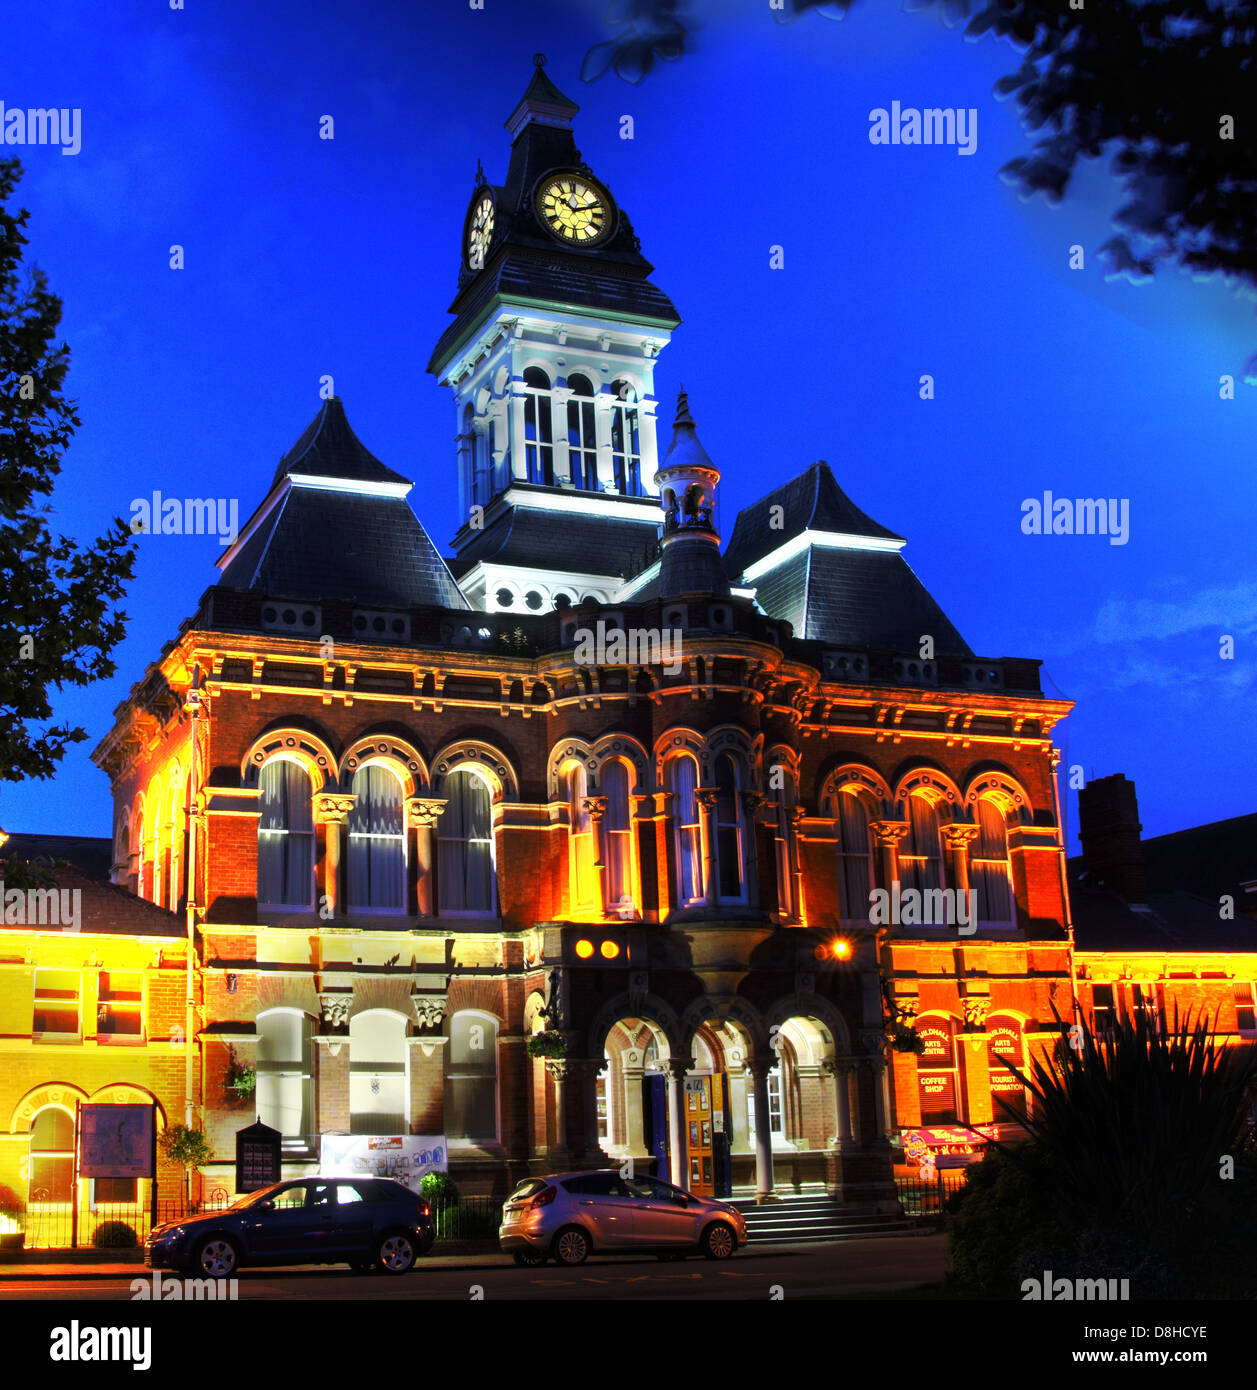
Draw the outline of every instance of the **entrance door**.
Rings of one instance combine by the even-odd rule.
[[[711,1076],[691,1076],[685,1080],[686,1122],[688,1128],[689,1190],[697,1195],[710,1196],[714,1194],[712,1080]]]
[[[659,1073],[648,1072],[642,1077],[643,1097],[643,1112],[647,1150],[655,1160],[655,1175],[666,1180],[670,1173],[667,1116],[667,1100],[666,1079]]]

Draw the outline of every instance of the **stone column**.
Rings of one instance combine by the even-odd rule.
[[[447,803],[447,799],[416,796],[407,801],[407,823],[414,831],[413,844],[414,902],[407,905],[417,916],[428,917],[434,915],[433,872],[435,827]]]
[[[570,1071],[574,1095],[577,1099],[581,1111],[579,1128],[582,1141],[578,1154],[581,1161],[594,1166],[604,1166],[610,1162],[609,1157],[602,1148],[597,1129],[597,1117],[596,1094],[598,1077],[606,1059],[566,1059],[566,1064]]]
[[[694,796],[699,809],[701,850],[706,906],[716,906],[718,891],[716,836],[716,810],[719,792],[713,788],[698,788]]]
[[[830,1058],[821,1063],[821,1070],[832,1078],[835,1102],[836,1131],[830,1142],[831,1146],[839,1149],[853,1146],[855,1141],[852,1126],[849,1081],[854,1066],[849,1059]]]
[[[640,1052],[632,1050],[631,1055],[638,1059],[635,1064],[622,1063],[621,1072],[624,1091],[626,1132],[624,1146],[629,1156],[638,1157],[646,1153],[645,1129],[642,1105],[642,1081],[644,1074]],[[611,1096],[607,1101],[611,1109]],[[628,1057],[631,1053],[626,1051],[624,1057]]]
[[[898,843],[909,833],[910,824],[905,821],[876,820],[870,823],[870,829],[874,835],[879,882],[874,886],[888,889],[900,879],[898,863]]]
[[[979,829],[977,825],[956,822],[941,826],[941,837],[944,843],[947,860],[947,885],[960,893],[968,891],[970,885],[969,866],[970,845],[978,837]]]
[[[589,796],[582,799],[582,810],[590,817],[593,854],[595,897],[594,910],[599,917],[607,916],[607,893],[603,822],[609,806],[608,798],[601,796]]]
[[[600,490],[607,493],[616,493],[614,466],[611,447],[611,406],[613,398],[605,388],[598,388],[594,394],[595,414],[595,432],[597,451],[597,473]]]
[[[777,1059],[775,1055],[758,1055],[748,1060],[745,1065],[752,1078],[755,1107],[756,1203],[774,1200],[774,1185],[768,1076]]]
[[[798,843],[799,827],[805,813],[803,807],[797,805],[786,808],[787,826],[787,853],[791,878],[792,920],[803,921],[805,909],[803,894],[803,875]]]
[[[346,893],[341,874],[342,842],[348,817],[356,798],[348,795],[322,794],[314,797],[314,816],[316,824],[322,824],[325,829],[325,851],[323,885],[323,893],[326,903],[319,913],[327,920],[343,917],[346,909]]]
[[[511,474],[513,479],[523,481],[527,480],[527,471],[525,417],[525,395],[517,388],[522,386],[522,379],[511,383],[511,390],[509,398],[510,430],[510,450]]]
[[[554,1117],[555,1143],[547,1146],[547,1155],[566,1162],[572,1155],[567,1133],[568,1103],[568,1085],[576,1076],[574,1065],[565,1059],[546,1059],[546,1069],[553,1079],[555,1100]]]
[[[692,1058],[662,1060],[659,1066],[666,1078],[670,1137],[670,1180],[677,1186],[688,1190],[688,1135],[684,1094],[684,1080],[693,1063]]]
[[[551,389],[553,455],[555,485],[571,486],[570,446],[568,440],[568,401],[574,398],[564,375],[562,387],[557,384]]]
[[[757,815],[760,807],[764,804],[765,796],[756,790],[747,790],[740,793],[743,810],[743,849],[746,902],[753,907],[759,906],[758,839]]]
[[[878,1142],[885,1142],[889,1132],[885,1089],[886,1060],[885,1056],[886,1042],[884,1033],[879,1029],[861,1030],[861,1038],[869,1055],[864,1060],[873,1073],[874,1122],[874,1139]]]

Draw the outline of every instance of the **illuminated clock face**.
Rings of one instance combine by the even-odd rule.
[[[556,174],[543,179],[536,196],[536,208],[540,220],[554,236],[565,243],[579,247],[595,246],[608,236],[612,228],[612,213],[609,195],[589,178],[576,174]]]
[[[467,234],[467,258],[469,267],[473,270],[479,270],[483,268],[489,245],[492,239],[495,219],[495,207],[492,195],[486,192],[475,203],[469,218]]]

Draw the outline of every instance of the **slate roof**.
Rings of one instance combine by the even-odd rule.
[[[1148,951],[1177,950],[1257,952],[1257,916],[1257,898],[1243,887],[1257,880],[1257,817],[1254,813],[1141,840],[1148,897],[1147,912],[1134,909],[1112,889],[1095,886],[1095,876],[1084,873],[1081,855],[1068,860],[1068,877],[1077,948],[1081,951]],[[1232,921],[1219,917],[1219,900],[1224,894],[1233,897],[1237,914]]]
[[[432,606],[463,610],[470,607],[404,495],[382,496],[364,489],[380,483],[410,488],[410,481],[378,461],[353,433],[339,398],[330,398],[282,461],[253,531],[223,566],[219,586],[258,591],[274,597],[308,601],[339,600],[380,607]],[[294,474],[336,481],[343,485],[332,490],[291,481]]]
[[[324,401],[318,412],[291,450],[280,460],[271,486],[292,473],[354,481],[403,484],[411,481],[383,464],[365,448],[350,426],[341,399],[333,397]]]
[[[658,535],[658,516],[650,513],[643,522],[617,517],[570,516],[561,512],[518,506],[505,510],[460,550],[457,563],[460,575],[481,559],[498,564],[584,574],[616,576],[641,569],[643,550],[654,545]]]
[[[731,575],[741,575],[752,565],[769,554],[786,540],[807,530],[822,531],[903,542],[904,538],[874,521],[851,501],[837,483],[826,461],[819,461],[788,482],[783,484],[739,512],[725,556],[726,566]],[[775,528],[771,524],[773,506],[782,506],[783,514],[781,524]]]
[[[119,935],[131,937],[150,937],[185,938],[187,925],[183,917],[137,897],[122,887],[95,879],[73,867],[45,871],[57,888],[79,893],[79,929],[81,933]],[[73,924],[51,924],[38,926],[39,931],[73,930]],[[34,924],[0,926],[0,932],[30,930]]]

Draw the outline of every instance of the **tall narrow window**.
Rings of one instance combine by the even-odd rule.
[[[611,440],[613,469],[617,492],[633,496],[642,496],[639,414],[636,392],[629,382],[619,380],[612,383],[611,390],[613,397],[611,425]]]
[[[741,811],[739,770],[735,760],[730,754],[722,754],[716,759],[715,776],[717,792],[716,815],[716,836],[719,894],[721,899],[740,900],[744,897],[743,865],[743,831]]]
[[[838,865],[842,920],[856,922],[868,921],[872,880],[872,853],[868,808],[862,797],[854,791],[842,790],[837,793]]]
[[[1237,1031],[1250,1032],[1256,1028],[1253,984],[1246,982],[1234,984],[1233,995],[1237,1019]]]
[[[779,910],[788,920],[798,915],[794,903],[795,887],[790,854],[790,837],[792,833],[792,808],[797,805],[797,783],[793,773],[783,769],[784,775],[783,786],[778,790],[776,823],[774,838],[778,901]]]
[[[597,491],[597,451],[594,394],[592,385],[585,375],[575,374],[568,378],[568,385],[572,392],[567,407],[569,456],[573,489]]]
[[[970,853],[970,885],[976,892],[976,914],[980,925],[1009,925],[1014,921],[1013,900],[1005,815],[1001,807],[987,797],[977,804],[979,833]]]
[[[350,1024],[350,1077],[349,1081],[350,1131],[355,1134],[395,1135],[408,1132],[408,1087],[406,1020],[399,1014],[385,1010],[369,1010],[356,1014]]]
[[[553,461],[552,409],[551,384],[546,373],[535,367],[526,368],[523,376],[525,404],[524,412],[526,461],[528,481],[537,484],[554,485]]]
[[[498,1138],[497,1111],[497,1021],[487,1015],[469,1011],[461,1011],[451,1016],[445,1080],[445,1131],[449,1139],[473,1143],[495,1143]]]
[[[588,794],[586,769],[582,763],[571,763],[565,774],[565,788],[568,802],[569,824],[569,907],[574,911],[592,908],[596,902],[595,881],[594,826],[585,804]]]
[[[601,790],[607,801],[607,810],[604,819],[604,852],[607,882],[607,905],[610,912],[615,913],[634,905],[630,792],[631,783],[629,765],[620,759],[611,759],[603,765],[601,776]]]
[[[260,908],[310,908],[312,904],[314,836],[310,780],[304,768],[295,762],[275,758],[263,767],[259,779],[261,812],[258,831],[258,901]]]
[[[371,765],[359,769],[353,779],[353,792],[356,798],[348,819],[349,841],[349,905],[351,910],[401,912],[405,901],[405,839],[401,782],[387,767]]]
[[[80,975],[78,971],[36,969],[35,976],[34,1007],[32,1033],[37,1036],[53,1040],[76,1040],[79,1033]]]
[[[1116,1013],[1115,992],[1113,984],[1103,984],[1097,983],[1092,986],[1092,1032],[1097,1035],[1108,1033],[1114,1029],[1116,1022]]]
[[[769,1125],[770,1135],[784,1136],[783,1082],[781,1061],[777,1060],[768,1073],[767,1083],[769,1110]],[[746,1091],[748,1132],[753,1141],[757,1131],[757,1119],[755,1109],[754,1087],[748,1084]]]
[[[30,1129],[29,1174],[28,1202],[33,1203],[68,1203],[72,1201],[75,1145],[75,1128],[73,1116],[58,1108],[48,1106],[35,1116]]]
[[[961,1118],[963,1104],[961,1096],[954,1035],[954,1021],[949,1018],[925,1017],[918,1021],[916,1031],[925,1051],[918,1055],[918,1077],[922,1125],[954,1123]]]
[[[96,1034],[140,1038],[143,1031],[142,1008],[142,976],[138,973],[102,972],[99,978]]]
[[[703,873],[700,826],[696,793],[698,774],[697,762],[687,754],[671,759],[668,765],[668,789],[674,796],[673,808],[676,854],[676,906],[684,906],[703,901],[705,891]]]
[[[470,771],[458,770],[445,779],[443,794],[449,801],[438,822],[438,862],[441,911],[490,913],[494,908],[494,873],[490,791],[486,781]]]
[[[942,888],[943,882],[941,846],[937,810],[925,795],[913,794],[909,797],[910,830],[905,847],[899,858],[902,889],[924,891]]]
[[[256,1100],[259,1119],[289,1139],[304,1138],[312,1133],[311,1037],[309,1016],[292,1009],[278,1009],[258,1015],[256,1022],[258,1034],[256,1080]]]

